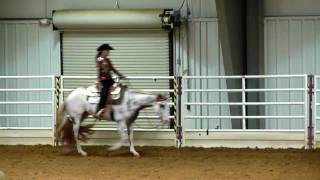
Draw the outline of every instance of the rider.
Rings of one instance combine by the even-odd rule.
[[[109,93],[109,88],[115,83],[111,76],[111,71],[118,75],[120,79],[124,79],[125,77],[114,68],[109,58],[108,58],[110,51],[115,49],[108,44],[101,44],[97,49],[96,61],[96,65],[98,72],[97,76],[101,86],[102,86],[100,101],[97,107],[96,116],[97,118],[102,119],[102,115],[107,102],[107,100]],[[110,112],[111,110],[109,106],[107,106],[106,109],[107,112]]]

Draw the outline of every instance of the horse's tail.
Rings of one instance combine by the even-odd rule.
[[[61,107],[57,110],[56,117],[56,122],[55,141],[56,145],[59,145],[59,143],[70,145],[74,145],[75,141],[73,133],[73,126],[74,120],[72,117],[66,116],[66,105],[64,102]]]
[[[63,103],[61,107],[59,107],[56,113],[56,118],[55,135],[55,140],[57,146],[60,139],[61,140],[62,136],[61,138],[61,131],[63,130],[64,124],[66,105]]]
[[[58,110],[56,116],[56,128],[55,139],[56,145],[59,145],[59,143],[70,145],[74,145],[75,143],[75,141],[73,133],[73,127],[74,119],[66,114],[66,108],[67,108],[65,103],[63,103],[61,107]]]
[[[56,115],[57,119],[56,120],[56,129],[55,134],[56,144],[58,145],[59,142],[71,146],[75,144],[74,134],[73,130],[73,126],[75,122],[74,118],[70,116],[66,116],[66,106],[64,103],[58,110]],[[93,130],[90,129],[94,126],[92,125],[81,125],[79,128],[79,140],[84,141],[88,140],[88,135],[93,134]],[[80,118],[82,119],[86,118],[88,114],[84,112],[83,117]]]

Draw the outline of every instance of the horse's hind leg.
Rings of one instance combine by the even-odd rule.
[[[74,134],[74,138],[76,143],[77,152],[83,156],[87,156],[87,153],[81,148],[79,138],[79,132],[81,120],[81,117],[75,117],[74,119],[73,130]]]
[[[135,150],[133,142],[133,123],[129,124],[127,124],[128,129],[127,133],[128,131],[129,143],[130,147],[130,151],[134,156],[138,157],[141,155]]]
[[[111,147],[108,149],[111,150],[111,151],[119,149],[127,140],[128,139],[127,132],[126,134],[125,130],[127,127],[126,123],[122,121],[118,122],[118,130],[120,135],[120,139],[119,142],[116,143]]]

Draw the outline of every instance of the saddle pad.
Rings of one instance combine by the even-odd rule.
[[[111,94],[112,96],[113,101],[112,99],[112,105],[117,105],[121,104],[123,99],[124,93],[127,89],[127,88],[126,86],[122,86],[120,89],[119,87],[120,91],[118,94]]]
[[[98,104],[100,100],[100,96],[88,96],[88,102],[92,104]]]
[[[89,96],[100,96],[100,94],[98,90],[97,90],[95,85],[91,86],[89,86],[86,90],[86,95]]]

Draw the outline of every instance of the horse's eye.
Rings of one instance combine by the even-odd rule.
[[[160,108],[163,108],[164,110],[165,106],[166,105],[161,104],[160,103]]]

